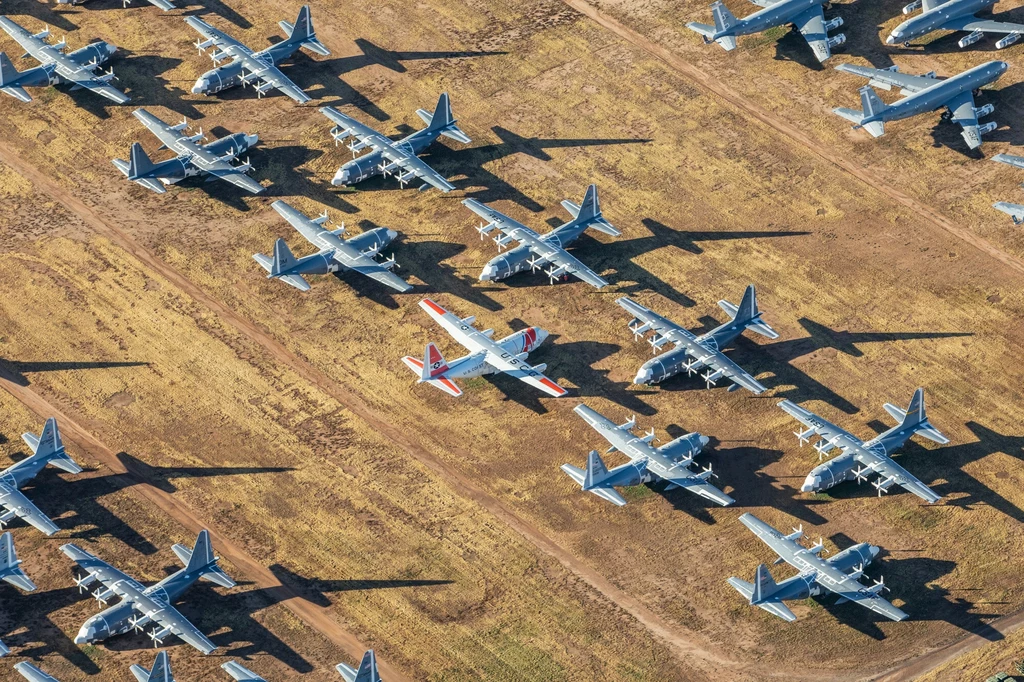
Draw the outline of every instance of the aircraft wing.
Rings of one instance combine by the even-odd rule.
[[[60,682],[56,678],[44,672],[34,665],[28,662],[22,661],[13,666],[16,671],[24,678],[30,682]]]
[[[962,126],[962,135],[970,149],[977,149],[982,143],[977,117],[975,110],[975,104],[972,92],[968,91],[960,94],[948,102],[946,106],[952,115],[952,120]]]
[[[973,31],[977,30],[986,33],[996,33],[1000,34],[1019,33],[1024,34],[1024,24],[979,19],[973,16],[967,16],[953,19],[939,27],[943,30],[954,30]]]
[[[554,397],[561,397],[567,394],[566,390],[527,363],[512,357],[508,357],[507,354],[499,355],[488,353],[486,361],[493,366],[507,375],[518,379]]]
[[[333,258],[347,269],[368,277],[403,293],[411,290],[412,286],[387,268],[365,254],[342,242],[333,252]]]
[[[151,4],[165,11],[169,11],[175,9],[174,4],[168,0],[146,0]]]
[[[225,663],[221,666],[230,676],[238,682],[266,682],[263,678],[254,673],[235,661],[230,661]]]
[[[685,347],[687,354],[698,362],[732,381],[736,384],[756,394],[760,394],[767,390],[765,386],[761,384],[750,374],[722,352],[708,347],[699,343],[695,340],[684,338],[678,342]]]
[[[469,344],[470,330],[475,331],[468,325],[463,325],[462,320],[455,315],[440,306],[428,298],[421,301],[419,306],[422,308],[458,342],[469,350],[475,352],[479,350],[476,344]],[[463,327],[469,327],[469,331]]]
[[[822,5],[819,4],[809,8],[792,20],[811,48],[819,62],[823,62],[832,57],[828,43],[828,36],[825,27]]]
[[[448,192],[456,188],[427,164],[418,158],[405,143],[393,141],[369,127],[331,107],[323,107],[319,110],[327,117],[360,141],[378,151],[389,161],[389,166],[396,166],[401,168],[444,192]]]
[[[202,632],[170,604],[162,600],[146,594],[137,584],[124,584],[118,583],[110,587],[121,597],[131,603],[135,611],[150,619],[154,623],[167,630],[195,648],[205,654],[209,654],[217,648]]]
[[[531,264],[540,265],[551,262],[555,267],[547,272],[552,278],[562,273],[572,274],[596,288],[606,287],[608,283],[591,269],[562,248],[545,240],[532,230],[511,218],[473,199],[467,199],[462,203],[493,225],[505,235],[527,246],[535,257]]]
[[[852,434],[811,412],[788,400],[783,400],[778,404],[781,409],[792,416],[807,428],[812,429],[814,434],[820,436],[823,440],[830,441],[844,440],[848,444],[861,445],[862,441]]]
[[[634,316],[645,327],[644,331],[651,329],[677,343],[683,338],[694,339],[696,338],[692,333],[658,314],[627,297],[621,297],[615,301],[621,307]],[[631,326],[632,330],[636,328]]]
[[[853,455],[856,460],[881,476],[884,481],[888,480],[902,487],[930,504],[942,498],[889,457],[880,455],[867,448],[854,448]]]
[[[43,41],[37,38],[13,21],[5,17],[0,17],[0,27],[10,36],[29,54],[34,56],[37,51],[46,45]]]
[[[915,93],[933,86],[938,82],[936,78],[932,77],[904,74],[897,71],[858,66],[849,64],[841,64],[835,69],[870,79],[870,84],[888,90],[895,86],[900,88],[910,93]]]
[[[61,551],[90,575],[106,587],[111,588],[114,584],[125,585],[132,585],[141,591],[143,589],[142,585],[123,572],[74,544],[70,543],[60,547]]]
[[[48,536],[57,532],[59,528],[21,492],[15,486],[0,482],[0,507],[14,512],[19,517]]]
[[[991,160],[1010,165],[1015,167],[1024,169],[1024,157],[1001,153],[991,157]]]
[[[710,501],[722,506],[728,506],[736,502],[734,499],[706,481],[697,476],[690,474],[676,478],[669,476],[661,476],[666,481]]]
[[[133,111],[133,116],[138,120],[151,132],[157,137],[164,146],[174,151],[182,151],[178,148],[180,137],[177,132],[173,130],[166,123],[143,108],[139,108]]]
[[[300,104],[308,102],[312,99],[297,85],[275,66],[254,57],[247,53],[237,55],[243,66],[242,78],[250,82],[256,80],[263,81]]]
[[[234,53],[230,55],[236,57],[243,53],[252,53],[247,47],[235,39],[210,25],[206,22],[194,16],[189,16],[185,18],[186,23],[190,26],[206,39],[212,41],[214,45],[222,50],[230,50]]]
[[[69,68],[59,63],[56,68],[56,73],[63,79],[72,83],[77,86],[88,89],[118,104],[123,104],[131,100],[126,94],[95,76],[94,72],[95,66],[81,65],[76,68]]]

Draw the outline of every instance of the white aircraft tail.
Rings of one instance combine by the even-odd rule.
[[[381,682],[376,662],[374,650],[369,650],[365,652],[358,669],[354,669],[344,663],[336,665],[336,669],[346,682]]]
[[[0,538],[0,573],[5,581],[25,591],[33,591],[37,588],[20,567],[21,562],[18,558],[13,541],[13,535],[9,532],[5,532]]]
[[[166,651],[161,651],[157,655],[152,668],[148,670],[136,664],[131,666],[130,670],[139,682],[175,682],[170,667],[169,657]]]
[[[928,421],[925,408],[923,393],[923,388],[917,388],[906,411],[890,403],[885,403],[884,408],[892,417],[898,421],[900,430],[913,430],[916,434],[939,444],[948,444],[950,440],[940,432]]]
[[[568,200],[562,200],[561,205],[573,216],[575,224],[585,224],[587,228],[591,228],[614,237],[620,236],[621,232],[605,219],[602,214],[596,185],[590,184],[587,189],[582,202],[579,206]]]
[[[870,85],[865,85],[860,90],[862,105],[862,111],[846,108],[837,108],[832,111],[838,115],[854,123],[856,128],[863,128],[876,138],[884,135],[884,121],[878,120],[865,122],[865,119],[871,118],[885,111],[887,107]]]
[[[66,454],[57,423],[55,418],[51,417],[46,420],[42,433],[38,437],[31,433],[26,433],[21,437],[33,449],[33,455],[25,461],[43,461],[69,473],[76,474],[82,472],[82,468]]]
[[[421,377],[421,381],[427,381],[445,373],[449,368],[442,354],[433,342],[429,342],[425,348],[423,366],[420,373]]]

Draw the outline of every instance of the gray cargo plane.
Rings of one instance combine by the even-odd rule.
[[[194,43],[201,53],[211,46],[217,48],[210,55],[216,67],[198,78],[191,91],[195,94],[213,94],[238,85],[253,85],[259,98],[272,89],[277,89],[300,104],[310,101],[310,97],[284,74],[277,66],[289,58],[301,47],[320,55],[327,56],[331,53],[317,38],[311,19],[309,6],[305,5],[301,9],[294,25],[286,21],[278,22],[282,29],[288,34],[287,38],[259,51],[254,51],[195,16],[186,17],[185,21],[205,39]],[[233,61],[223,66],[218,64],[229,57]]]
[[[221,666],[232,678],[238,682],[267,682],[263,678],[249,670],[235,661],[230,661],[225,663]]]
[[[520,243],[504,254],[495,257],[485,265],[479,279],[483,281],[496,281],[526,269],[536,272],[546,265],[551,265],[545,272],[552,284],[563,275],[573,274],[594,287],[601,288],[608,284],[604,279],[565,250],[567,246],[578,238],[586,229],[591,228],[615,237],[620,236],[620,232],[603,217],[599,204],[596,185],[588,186],[581,206],[565,199],[561,204],[574,218],[542,236],[524,225],[474,199],[466,199],[462,203],[489,223],[476,227],[482,238],[496,229],[502,234],[492,240],[498,245],[499,251],[512,241]]]
[[[42,433],[38,437],[31,433],[22,434],[22,438],[32,451],[32,455],[18,462],[0,473],[0,506],[4,511],[0,518],[0,527],[16,517],[20,517],[46,535],[52,535],[60,529],[30,501],[19,490],[49,464],[69,473],[79,474],[83,469],[66,454],[56,421],[53,417],[46,420]]]
[[[168,0],[145,0],[150,4],[164,11],[175,9],[175,5]],[[79,5],[83,4],[88,0],[57,0],[57,4]],[[132,0],[122,0],[122,5],[126,8],[130,5]]]
[[[323,107],[319,111],[337,125],[330,131],[336,145],[351,135],[355,140],[346,146],[354,154],[371,147],[371,152],[344,164],[336,173],[331,183],[336,186],[349,186],[378,175],[393,175],[402,186],[416,178],[420,178],[427,183],[420,187],[421,192],[433,186],[444,192],[450,192],[454,187],[450,182],[417,157],[442,136],[449,138],[464,144],[471,144],[471,139],[457,127],[452,111],[448,94],[442,93],[432,114],[420,108],[415,112],[428,126],[398,140],[393,140],[331,107]]]
[[[691,375],[704,367],[708,368],[703,377],[709,388],[724,376],[733,381],[730,391],[743,387],[758,395],[767,389],[724,354],[723,349],[748,329],[771,339],[777,339],[778,335],[761,317],[757,304],[755,287],[751,284],[746,289],[740,305],[736,306],[725,300],[719,300],[719,306],[733,319],[706,333],[698,336],[626,297],[619,298],[615,302],[634,316],[628,325],[637,340],[652,329],[655,334],[648,340],[656,354],[667,343],[675,343],[674,348],[644,363],[633,380],[635,384],[655,384],[684,371]]]
[[[995,130],[997,123],[993,121],[980,126],[978,119],[994,112],[994,105],[990,103],[980,108],[975,106],[974,95],[983,86],[998,80],[1009,66],[1005,61],[991,61],[946,79],[938,79],[934,72],[918,76],[899,73],[898,68],[880,69],[843,64],[835,69],[870,79],[868,84],[860,89],[863,111],[836,107],[834,113],[855,123],[854,129],[865,128],[874,138],[884,135],[884,122],[899,120],[944,108],[943,119],[958,123],[963,129],[961,134],[970,149],[978,149],[982,143],[982,135]],[[873,90],[872,85],[888,90],[894,86],[899,88],[904,98],[887,106]]]
[[[346,682],[382,682],[381,678],[378,671],[374,651],[370,650],[365,652],[358,669],[354,669],[346,664],[340,662],[335,668]]]
[[[996,0],[916,0],[903,8],[903,14],[907,15],[923,7],[923,13],[905,21],[895,28],[886,39],[887,44],[901,43],[905,46],[909,46],[911,40],[942,30],[955,31],[970,31],[970,34],[959,40],[958,44],[962,49],[981,40],[985,33],[1005,34],[995,45],[997,49],[1003,49],[1017,42],[1024,31],[1024,24],[1002,22],[977,18],[976,13],[995,4]]]
[[[15,664],[13,667],[21,676],[30,682],[60,682],[58,679],[44,672],[33,664],[24,661]]]
[[[787,562],[801,573],[777,584],[763,563],[758,566],[754,584],[735,577],[728,578],[728,582],[754,605],[787,621],[796,621],[796,615],[784,604],[784,600],[804,599],[830,592],[838,596],[837,604],[851,601],[895,621],[905,620],[909,616],[879,595],[888,588],[881,579],[869,587],[860,582],[865,567],[873,561],[880,551],[878,547],[863,543],[852,546],[826,560],[819,557],[824,549],[822,540],[810,548],[805,547],[797,542],[803,537],[802,527],[790,534],[784,535],[752,514],[744,513],[739,520],[779,556],[775,563]]]
[[[462,396],[462,391],[453,380],[472,378],[501,372],[537,388],[554,397],[562,397],[568,392],[543,374],[546,364],[531,366],[526,361],[529,352],[538,347],[548,337],[548,332],[537,327],[529,327],[497,341],[492,339],[494,329],[479,331],[473,327],[475,316],[460,319],[428,298],[421,301],[420,306],[470,353],[448,364],[434,343],[427,344],[423,359],[405,355],[403,362],[420,377],[417,383],[427,383],[455,397]]]
[[[383,227],[376,228],[347,239],[342,238],[345,231],[344,224],[333,230],[324,229],[329,217],[326,212],[314,219],[309,218],[283,201],[277,200],[271,206],[285,219],[309,242],[320,249],[319,253],[296,259],[283,239],[276,239],[273,257],[262,254],[254,254],[253,258],[269,273],[267,278],[278,279],[302,291],[308,291],[311,287],[302,275],[329,274],[340,270],[353,271],[371,278],[401,292],[406,292],[413,287],[390,271],[397,266],[393,258],[381,263],[374,258],[397,237],[397,232]]]
[[[169,125],[141,107],[132,114],[162,142],[160,149],[168,149],[177,154],[174,158],[155,163],[149,157],[138,142],[132,144],[129,161],[115,159],[111,162],[130,180],[157,193],[165,193],[167,185],[175,184],[188,177],[207,175],[212,179],[221,179],[253,193],[261,193],[265,188],[246,174],[253,168],[248,162],[235,166],[231,162],[259,142],[255,134],[235,133],[202,145],[205,139],[202,130],[193,135],[184,135],[187,125],[185,119],[175,125]]]
[[[1015,224],[1019,224],[1024,223],[1024,205],[1006,202],[996,202],[993,207],[1009,215]],[[1024,157],[1002,153],[992,156],[991,160],[1013,166],[1019,168],[1024,169]]]
[[[171,548],[186,567],[147,588],[121,571],[74,544],[64,544],[60,549],[86,572],[86,576],[75,579],[79,589],[84,591],[97,580],[103,587],[92,595],[103,605],[114,596],[121,597],[121,602],[86,620],[74,640],[77,645],[102,641],[130,630],[142,631],[147,624],[154,623],[154,628],[148,635],[158,647],[168,634],[173,634],[205,654],[211,653],[217,648],[201,631],[174,608],[173,603],[193,584],[201,578],[226,588],[234,587],[235,583],[218,565],[218,558],[213,553],[208,531],[204,529],[199,534],[192,550],[177,543]]]
[[[823,5],[828,0],[751,0],[754,4],[764,8],[742,19],[736,19],[720,0],[711,5],[715,26],[693,22],[688,23],[687,27],[701,35],[705,43],[715,42],[728,51],[736,49],[736,36],[759,33],[771,28],[792,24],[798,29],[820,62],[824,62],[831,57],[831,49],[845,43],[845,34],[839,34],[830,38],[827,34],[843,25],[842,17],[837,17],[828,22],[824,22]]]
[[[36,34],[31,34],[9,18],[0,17],[0,28],[17,41],[26,52],[24,56],[31,56],[40,62],[40,66],[20,73],[14,67],[5,53],[0,52],[0,90],[24,102],[30,102],[31,98],[24,88],[66,83],[72,85],[72,89],[86,88],[119,104],[127,102],[131,98],[108,83],[115,78],[112,70],[98,74],[99,66],[107,61],[117,50],[116,46],[103,41],[98,41],[69,53],[62,52],[67,46],[66,39],[51,45],[44,41],[51,35],[48,27]]]
[[[168,652],[164,651],[160,651],[156,657],[153,666],[148,670],[137,664],[130,665],[130,670],[138,682],[175,682],[171,669]]]
[[[0,536],[0,579],[26,592],[34,591],[37,587],[27,576],[20,567],[21,562],[18,558],[14,545],[12,535],[9,531]],[[11,650],[0,640],[0,657],[7,655]]]
[[[722,506],[733,505],[734,499],[706,481],[714,475],[710,466],[699,472],[692,470],[693,459],[710,440],[697,432],[686,434],[658,447],[653,447],[654,428],[641,437],[631,433],[636,424],[635,417],[620,425],[615,424],[599,413],[581,403],[573,410],[612,445],[607,452],[619,451],[631,459],[630,463],[608,470],[597,451],[590,451],[586,471],[565,463],[560,468],[585,490],[619,506],[626,505],[626,500],[613,488],[663,480],[669,484],[666,491],[680,487]]]
[[[906,411],[887,402],[883,409],[900,423],[868,441],[862,441],[848,432],[788,400],[779,403],[779,407],[802,423],[807,430],[794,432],[801,447],[814,435],[820,439],[814,446],[820,458],[835,448],[839,448],[842,454],[816,467],[810,472],[801,488],[802,492],[816,492],[828,489],[844,481],[856,479],[859,483],[875,473],[881,477],[872,483],[880,496],[894,485],[898,485],[931,504],[941,497],[892,460],[892,454],[915,434],[939,444],[946,444],[950,441],[931,425],[926,415],[922,388],[917,388]]]

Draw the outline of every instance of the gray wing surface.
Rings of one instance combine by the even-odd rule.
[[[962,135],[970,148],[974,149],[980,146],[982,142],[975,110],[975,103],[972,92],[967,91],[949,101],[946,105],[952,115],[952,120],[960,125],[963,130]]]
[[[142,585],[126,574],[90,553],[71,543],[59,547],[62,552],[89,574],[93,576],[106,587],[111,588],[116,583],[131,584],[139,590],[143,589]]]
[[[1024,157],[1002,153],[992,156],[991,160],[1013,166],[1017,168],[1024,169]]]
[[[22,661],[14,665],[14,669],[24,678],[30,682],[60,682],[57,678],[50,676],[32,664],[27,662]]]
[[[502,233],[527,246],[537,258],[537,263],[552,263],[567,273],[572,274],[596,288],[607,286],[607,282],[587,266],[563,249],[542,239],[536,232],[496,210],[489,207],[474,199],[466,199],[462,203],[486,220],[493,223]]]
[[[680,342],[686,349],[687,354],[704,365],[713,369],[740,386],[756,394],[760,394],[767,390],[765,386],[761,384],[749,373],[720,351],[708,348],[694,340],[684,339]]]
[[[1020,33],[1024,34],[1024,24],[979,19],[973,16],[954,18],[940,27],[944,30],[980,31],[984,33],[995,33],[999,34]]]
[[[209,654],[217,648],[200,630],[172,606],[164,601],[145,594],[143,590],[131,583],[116,583],[110,586],[113,591],[131,603],[135,610],[145,616],[149,617],[151,621],[167,629],[172,633],[204,654]]]
[[[841,64],[835,69],[860,76],[871,80],[871,84],[888,89],[894,86],[898,87],[910,93],[915,93],[933,86],[939,81],[935,78],[905,74],[895,71],[865,67],[848,64]]]
[[[54,535],[59,529],[52,520],[33,504],[26,496],[13,486],[0,482],[0,507],[13,511],[15,515],[23,519],[31,525],[47,535]]]
[[[244,76],[247,80],[258,79],[270,84],[276,89],[300,104],[308,102],[312,99],[297,85],[275,66],[267,63],[248,55],[240,55],[239,58],[245,70]]]
[[[133,111],[133,115],[152,133],[158,138],[163,145],[172,150],[178,152],[187,151],[180,147],[180,136],[173,130],[166,123],[143,108],[140,108]]]
[[[230,661],[221,665],[221,667],[238,682],[266,682],[265,680],[235,661]]]
[[[185,18],[186,23],[199,33],[205,38],[212,41],[215,45],[223,50],[226,49],[239,50],[246,53],[250,53],[250,50],[240,42],[197,17],[189,16]]]
[[[677,343],[683,338],[696,339],[695,335],[670,320],[639,304],[627,297],[621,297],[615,301],[621,307],[645,324],[650,324],[649,328]]]
[[[735,500],[714,486],[695,476],[691,475],[677,478],[660,476],[665,480],[703,498],[711,501],[722,506],[728,506],[734,503]]]
[[[930,504],[942,498],[917,478],[908,472],[888,456],[880,456],[868,449],[862,448],[857,448],[853,450],[853,457],[865,466],[878,473],[885,479],[889,479]]]
[[[838,437],[858,445],[862,443],[860,439],[845,430],[788,400],[784,400],[779,403],[781,409],[795,418],[806,427],[813,429],[815,434],[827,441],[833,440]]]
[[[175,5],[167,0],[147,0],[147,2],[164,11],[169,11],[175,9]]]
[[[451,183],[399,142],[392,141],[388,137],[331,107],[323,107],[319,110],[331,120],[367,145],[380,152],[385,159],[398,165],[434,187],[444,192],[448,192],[456,188]]]
[[[828,42],[828,36],[825,27],[822,5],[819,4],[809,8],[792,20],[809,45],[819,61],[823,62],[830,58],[831,54]]]

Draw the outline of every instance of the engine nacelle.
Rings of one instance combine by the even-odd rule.
[[[989,115],[993,113],[995,109],[993,104],[989,103],[979,108],[974,108],[974,113],[976,118],[981,118]]]
[[[836,17],[831,20],[825,24],[825,29],[826,33],[834,30],[838,28],[844,24],[844,20],[840,17]]]
[[[846,35],[841,33],[827,39],[827,43],[830,49],[843,45],[846,41]]]
[[[971,33],[960,40],[958,44],[960,48],[965,48],[980,41],[985,34],[980,30],[976,30]]]
[[[1013,44],[1018,41],[1021,37],[1021,33],[1013,32],[998,41],[997,41],[995,45],[997,49],[1003,49]]]
[[[902,12],[905,15],[909,14],[922,7],[922,0],[913,0],[915,1],[903,7]]]
[[[979,126],[979,135],[984,135],[993,131],[998,127],[998,123],[994,121],[991,121],[983,125]]]

